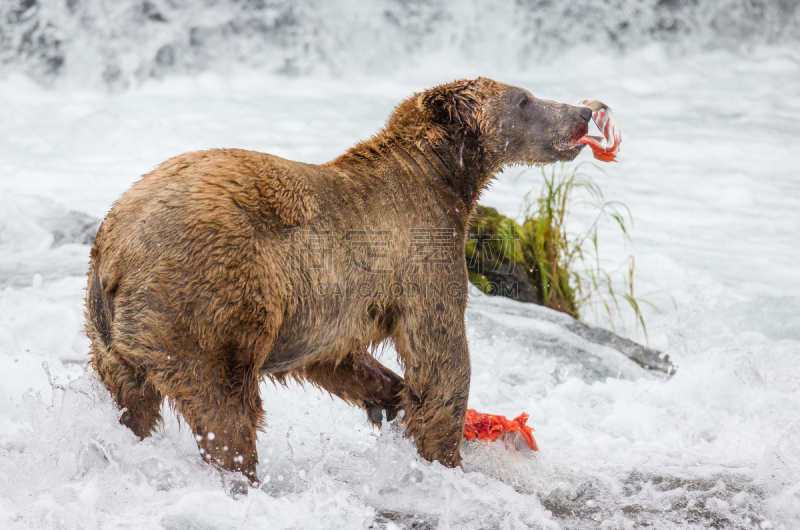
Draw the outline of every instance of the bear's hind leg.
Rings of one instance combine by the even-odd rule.
[[[167,396],[175,410],[181,414],[190,427],[204,460],[228,471],[241,472],[253,483],[258,483],[256,468],[258,463],[256,444],[257,431],[263,421],[264,414],[258,388],[259,381],[257,370],[251,370],[244,366],[219,366],[211,362],[194,359],[192,366],[174,367],[164,372],[172,375],[159,381],[159,388]]]
[[[102,356],[94,354],[91,361],[101,380],[111,393],[120,409],[125,409],[119,421],[125,425],[141,438],[149,437],[162,420],[160,409],[163,397],[147,378],[144,372],[135,370],[129,363],[122,359],[115,353],[106,352]]]
[[[381,364],[364,347],[350,353],[338,363],[330,362],[314,363],[305,367],[298,375],[315,385],[339,397],[350,404],[362,407],[367,411],[370,422],[379,427],[385,410],[389,420],[394,419],[401,408],[401,393],[404,387],[403,378]]]

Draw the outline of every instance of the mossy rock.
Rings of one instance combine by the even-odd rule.
[[[545,304],[544,293],[553,289],[544,289],[541,283],[541,276],[538,269],[544,264],[536,259],[534,238],[537,226],[535,219],[527,219],[522,226],[513,220],[500,214],[496,209],[479,205],[470,227],[470,235],[467,242],[465,255],[471,283],[487,294],[508,297],[519,301],[544,305],[573,316],[577,316],[577,310],[574,303],[569,297],[551,296],[549,301]]]

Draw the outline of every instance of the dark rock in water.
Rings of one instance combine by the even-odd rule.
[[[596,344],[600,344],[614,348],[645,369],[660,371],[671,375],[676,369],[671,362],[669,356],[651,348],[639,344],[605,329],[590,326],[577,320],[573,320],[565,323],[566,327],[577,335]]]
[[[47,198],[14,194],[0,203],[0,285],[26,286],[31,284],[34,275],[39,274],[45,279],[55,279],[67,276],[83,276],[88,266],[88,245],[92,244],[102,220],[84,213],[69,210]]]
[[[175,54],[173,46],[170,44],[166,44],[159,49],[156,55],[156,63],[160,66],[172,66],[174,62],[174,58]]]
[[[638,344],[609,331],[585,324],[563,313],[538,305],[521,303],[500,297],[479,295],[470,299],[467,314],[467,320],[477,339],[484,343],[488,341],[498,345],[498,351],[490,351],[498,366],[504,366],[508,377],[513,379],[515,371],[537,369],[539,365],[554,364],[554,381],[560,383],[571,377],[577,377],[589,383],[610,378],[635,379],[642,377],[664,377],[673,374],[675,369],[668,356],[656,350]],[[527,345],[531,350],[525,357],[529,365],[505,367],[504,354],[500,352],[506,342]],[[519,353],[514,353],[512,357],[519,360]]]
[[[54,238],[53,243],[53,247],[74,243],[86,245],[92,244],[102,221],[102,220],[77,211],[66,211],[62,210],[39,220],[40,226],[52,232]]]
[[[524,268],[508,260],[502,260],[496,268],[490,264],[482,263],[473,270],[478,271],[483,271],[482,274],[488,282],[487,294],[494,296],[502,296],[526,303],[540,303],[540,297],[536,288],[529,280],[528,275]]]
[[[149,20],[157,22],[166,22],[167,20],[154,4],[146,0],[142,5],[142,12]]]
[[[736,502],[736,497],[759,498],[764,496],[764,486],[746,472],[717,472],[705,477],[684,469],[678,469],[671,473],[663,474],[645,470],[634,470],[623,480],[621,489],[624,501],[620,507],[620,492],[615,492],[613,486],[600,477],[590,476],[580,481],[555,485],[549,492],[536,492],[543,506],[548,509],[564,528],[577,529],[598,527],[597,522],[611,519],[620,512],[624,513],[627,520],[633,521],[630,528],[772,528],[772,525],[759,525],[767,518],[757,504]],[[720,505],[732,508],[720,511]],[[652,522],[657,520],[663,527]]]

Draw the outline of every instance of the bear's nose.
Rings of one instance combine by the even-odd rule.
[[[592,110],[586,107],[583,107],[580,111],[580,116],[584,121],[588,123],[592,116]]]

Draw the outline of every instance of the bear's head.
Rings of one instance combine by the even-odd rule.
[[[572,161],[585,145],[577,141],[587,133],[592,113],[590,109],[536,98],[528,90],[483,78],[464,80],[439,86],[416,95],[416,106],[432,124],[428,138],[447,142],[466,150],[472,162],[480,164],[484,170],[493,173],[509,165],[540,165],[561,161]]]

